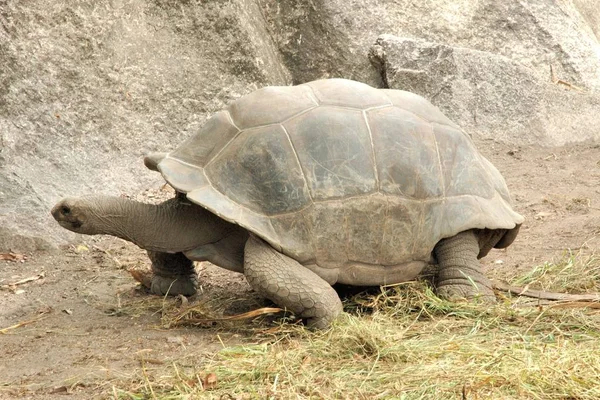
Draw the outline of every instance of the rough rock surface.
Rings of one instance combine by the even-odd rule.
[[[597,0],[574,0],[573,3],[575,8],[580,14],[583,19],[587,24],[593,32],[598,40],[600,40],[600,8]]]
[[[579,0],[572,3],[559,0],[478,0],[381,1],[377,0],[316,0],[301,2],[294,0],[260,0],[272,33],[296,82],[303,82],[321,77],[336,76],[359,79],[375,86],[382,81],[372,73],[365,56],[377,37],[384,34],[421,39],[454,47],[463,47],[504,56],[533,69],[539,77],[548,78],[551,63],[561,78],[579,86],[600,89],[600,46],[598,40],[600,13],[597,0]]]
[[[141,160],[146,152],[170,149],[197,130],[208,116],[233,99],[264,85],[289,83],[290,79],[267,35],[257,6],[254,2],[234,1],[188,2],[173,4],[167,1],[57,2],[51,0],[15,1],[0,2],[0,249],[27,250],[40,245],[40,239],[27,239],[27,236],[47,239],[56,231],[63,237],[70,235],[57,229],[49,214],[49,206],[62,196],[97,192],[112,193],[133,193],[161,179],[159,175],[146,171]]]
[[[387,87],[406,90],[419,94],[429,99],[451,119],[464,129],[479,136],[516,144],[561,145],[566,143],[600,139],[600,93],[590,93],[565,81],[552,82],[540,79],[533,69],[503,56],[481,51],[386,35],[382,35],[372,50],[372,61],[381,68],[383,78]]]
[[[559,143],[598,137],[588,135],[596,120],[588,120],[589,110],[598,104],[592,93],[600,90],[600,11],[596,0],[546,0],[470,1],[430,0],[426,2],[362,0],[230,0],[169,2],[165,0],[118,0],[111,2],[30,0],[0,0],[0,250],[29,250],[73,237],[53,223],[47,210],[62,195],[90,193],[133,193],[161,182],[161,177],[144,169],[140,158],[148,151],[169,150],[200,127],[206,117],[233,99],[264,85],[298,83],[325,77],[348,77],[377,86],[384,86],[385,62],[371,63],[368,54],[378,37],[384,34],[413,39],[415,43],[431,43],[455,54],[454,66],[462,72],[511,69],[502,79],[524,79],[524,86],[492,90],[500,82],[483,73],[479,85],[487,90],[473,91],[473,84],[450,79],[455,106],[446,111],[473,134],[521,143]],[[582,88],[588,94],[560,91],[550,83],[549,65],[553,65],[558,78]],[[513,122],[508,133],[496,132],[508,114]],[[474,111],[487,113],[479,125],[470,124]],[[524,118],[515,104],[524,99],[524,108],[536,118]],[[485,96],[496,96],[503,101],[483,108]],[[545,102],[534,97],[551,98],[558,92],[564,99]],[[511,113],[497,114],[508,103]],[[386,63],[396,64],[389,51]],[[440,105],[441,94],[430,99]]]

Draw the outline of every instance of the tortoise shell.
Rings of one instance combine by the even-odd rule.
[[[291,87],[267,87],[244,96],[210,118],[200,130],[160,161],[157,168],[175,189],[187,194],[187,198],[224,219],[239,225],[262,238],[278,250],[302,263],[333,269],[349,264],[391,266],[430,261],[434,247],[439,240],[469,229],[517,230],[524,218],[511,209],[511,200],[504,180],[496,168],[477,151],[470,137],[424,98],[405,91],[378,89],[350,80],[329,78]]]

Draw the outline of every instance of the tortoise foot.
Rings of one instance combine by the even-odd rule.
[[[476,301],[484,303],[495,303],[496,299],[495,295],[491,287],[487,287],[480,284],[473,285],[469,280],[463,283],[448,283],[437,287],[436,293],[440,298],[454,302],[467,301]]]
[[[180,295],[189,296],[193,295],[197,292],[198,284],[198,277],[193,262],[182,253],[168,253],[148,251],[148,255],[152,263],[152,268],[153,274],[149,288],[151,293],[162,296],[166,295],[175,296]]]
[[[197,293],[198,283],[197,274],[190,274],[186,275],[170,276],[153,275],[150,287],[151,293],[162,296],[166,295],[173,296],[182,295],[187,296],[191,296]]]
[[[488,303],[492,303],[496,301],[491,283],[481,269],[477,256],[480,250],[476,235],[471,231],[465,231],[439,242],[435,249],[435,253],[439,268],[436,281],[437,293],[439,297],[452,301],[469,300],[477,300]]]

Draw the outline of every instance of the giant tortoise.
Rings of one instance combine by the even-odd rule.
[[[200,130],[170,153],[151,154],[145,158],[146,167],[160,172],[178,196],[159,205],[144,204],[123,198],[97,195],[63,199],[51,210],[54,217],[65,229],[84,234],[107,234],[117,236],[148,250],[153,270],[152,293],[193,295],[197,290],[197,278],[192,261],[206,260],[224,268],[244,274],[254,290],[318,328],[326,328],[343,309],[332,283],[362,286],[392,284],[414,279],[427,264],[437,264],[436,288],[439,296],[449,299],[477,299],[495,301],[490,282],[482,273],[478,260],[492,248],[504,248],[513,241],[524,218],[513,210],[505,181],[495,167],[477,151],[470,137],[424,98],[406,91],[378,89],[351,80],[327,79],[289,87],[266,87],[242,97],[210,118]]]

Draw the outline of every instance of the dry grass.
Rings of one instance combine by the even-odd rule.
[[[562,259],[556,262],[546,262],[535,267],[528,273],[513,279],[513,284],[518,285],[527,285],[536,286],[544,290],[551,290],[573,293],[600,292],[600,260],[596,254],[586,254],[581,251],[577,252],[573,252],[569,250],[565,254]]]
[[[359,295],[346,301],[346,313],[327,332],[309,332],[298,326],[287,324],[276,326],[263,324],[251,331],[247,327],[248,345],[224,348],[210,359],[195,363],[174,363],[165,374],[155,374],[149,370],[131,380],[114,385],[109,395],[117,399],[381,399],[600,399],[600,315],[592,309],[515,308],[509,298],[492,307],[448,303],[437,298],[425,282],[413,282],[387,288],[374,295]],[[515,278],[513,282],[538,284],[549,290],[570,289],[584,291],[597,288],[600,262],[597,258],[580,254],[568,254],[563,261],[540,266],[527,275]],[[177,311],[163,310],[165,323],[169,323]]]

